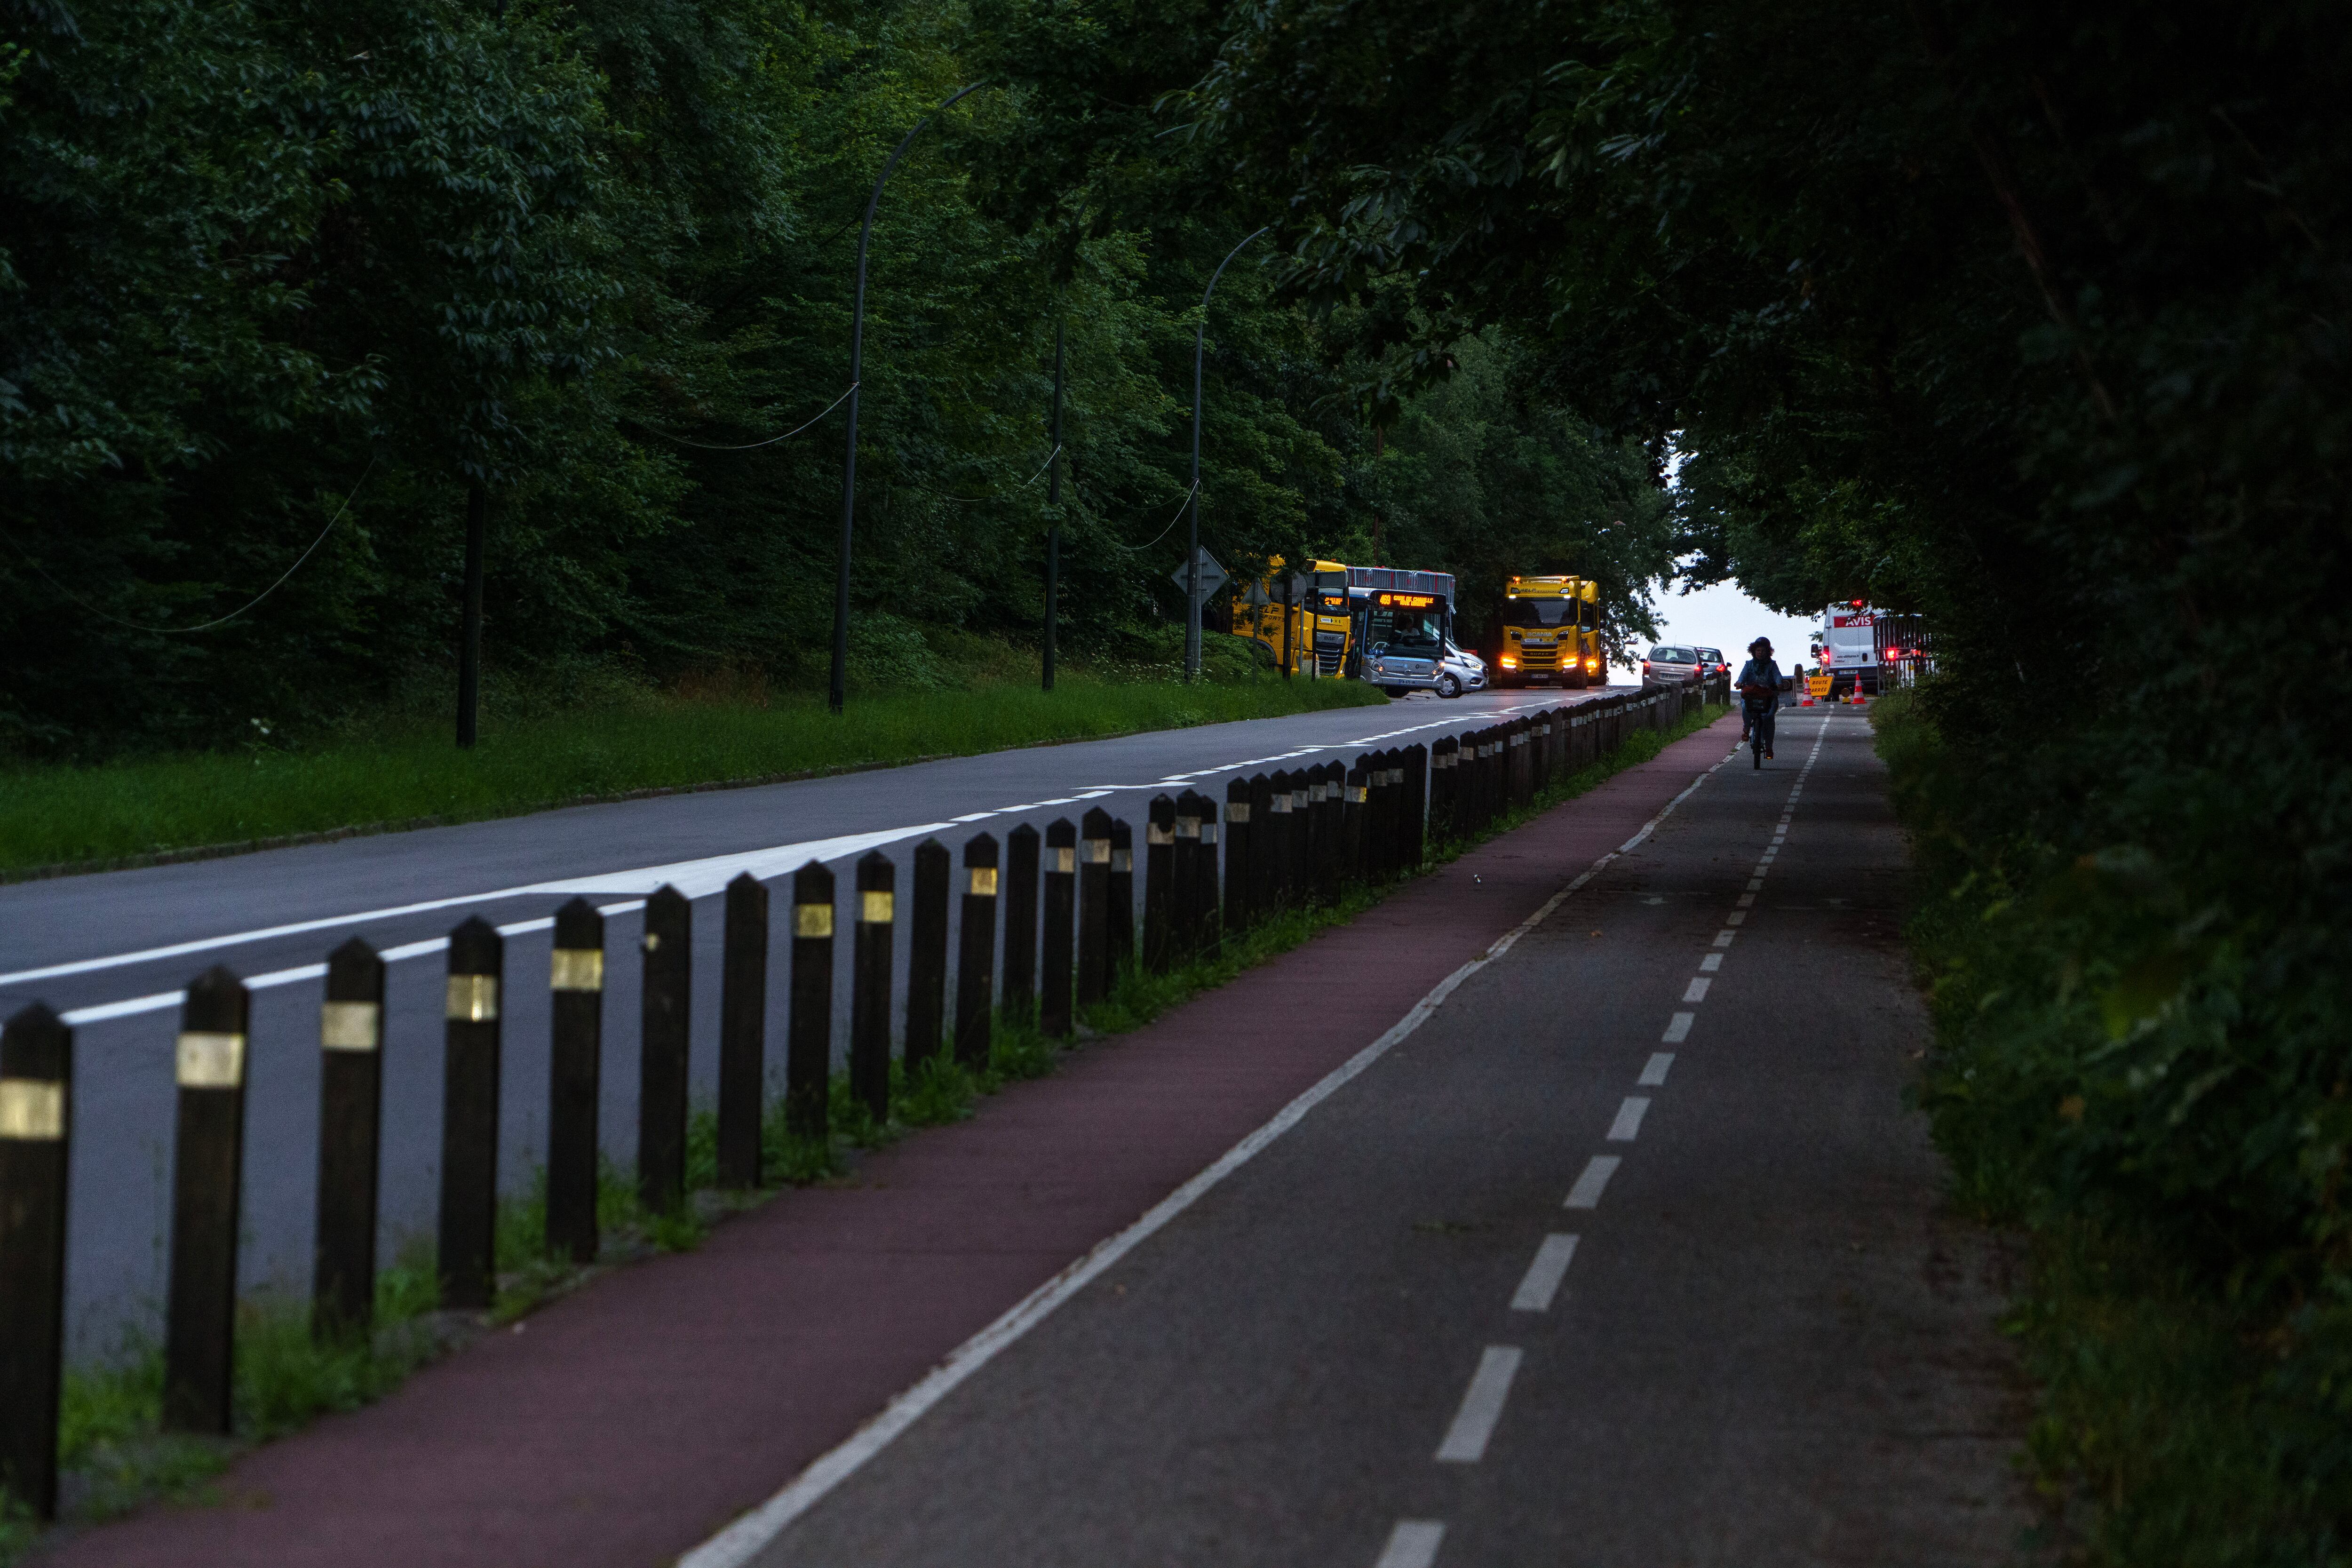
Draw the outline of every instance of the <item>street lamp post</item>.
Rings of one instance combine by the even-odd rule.
[[[845,708],[850,595],[850,578],[855,509],[856,460],[862,366],[862,336],[866,279],[866,262],[872,226],[883,186],[916,135],[930,122],[928,115],[904,136],[875,183],[865,213],[857,253],[853,325],[851,383],[847,396],[846,439],[842,517],[838,552],[829,697],[830,710],[837,714]],[[984,81],[963,88],[943,101],[933,113],[942,112],[963,97],[989,84]]]
[[[1185,639],[1185,677],[1188,683],[1198,678],[1202,655],[1198,512],[1202,402],[1202,349],[1206,310],[1221,273],[1239,251],[1269,230],[1269,225],[1252,233],[1235,246],[1215,270],[1204,293],[1201,318],[1196,323],[1195,381],[1192,434],[1191,484],[1187,500],[1188,528],[1185,580],[1188,604]]]

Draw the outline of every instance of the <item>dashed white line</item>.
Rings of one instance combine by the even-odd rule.
[[[1740,894],[1736,900],[1736,908],[1746,909],[1751,907],[1755,901],[1755,895],[1751,892]]]
[[[1428,1521],[1400,1521],[1394,1527],[1374,1568],[1432,1568],[1447,1528],[1443,1522]]]
[[[1485,1349],[1462,1403],[1434,1457],[1439,1462],[1475,1463],[1482,1459],[1507,1402],[1509,1390],[1523,1360],[1523,1352],[1516,1346],[1489,1346]]]
[[[1580,1238],[1576,1235],[1553,1233],[1545,1238],[1509,1303],[1514,1310],[1541,1312],[1548,1311],[1574,1255]]]
[[[1713,941],[1712,945],[1717,948],[1727,949],[1730,946],[1736,933],[1730,930],[1723,930],[1718,931]]]
[[[1626,1097],[1622,1102],[1606,1136],[1608,1142],[1629,1142],[1637,1138],[1642,1123],[1652,1102],[1647,1097]]]
[[[1742,925],[1747,918],[1746,911],[1736,910],[1725,916],[1726,924],[1734,928]]]
[[[1719,971],[1725,955],[1720,952],[1708,952],[1700,959],[1700,967],[1702,971],[1712,973]]]
[[[1661,1037],[1661,1044],[1679,1044],[1686,1039],[1696,1015],[1687,1012],[1677,1011],[1671,1015],[1670,1020]]]
[[[1586,1166],[1572,1186],[1563,1205],[1565,1208],[1589,1210],[1596,1208],[1611,1178],[1622,1163],[1622,1157],[1614,1155],[1594,1155],[1590,1158]]]
[[[1712,984],[1712,980],[1703,977],[1696,977],[1689,981],[1685,993],[1682,999],[1685,1003],[1696,1004],[1704,1001]]]
[[[1675,1053],[1659,1052],[1652,1054],[1637,1080],[1637,1087],[1657,1087],[1665,1084],[1668,1072],[1675,1058]]]

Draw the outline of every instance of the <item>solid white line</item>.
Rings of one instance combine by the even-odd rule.
[[[1373,1568],[1433,1568],[1446,1529],[1443,1522],[1425,1521],[1399,1521]]]
[[[1635,1140],[1651,1102],[1647,1097],[1626,1097],[1622,1102],[1606,1136],[1609,1142],[1632,1142]]]
[[[1553,1234],[1546,1237],[1509,1303],[1513,1310],[1541,1312],[1549,1310],[1576,1250],[1579,1239],[1575,1234]]]
[[[1661,1037],[1661,1043],[1675,1044],[1685,1041],[1695,1019],[1695,1014],[1678,1011],[1672,1014],[1669,1023]]]
[[[1593,1155],[1568,1194],[1563,1207],[1574,1209],[1595,1209],[1611,1178],[1622,1163],[1622,1157],[1614,1155]]]
[[[1637,1087],[1657,1087],[1665,1084],[1668,1072],[1675,1058],[1674,1053],[1660,1052],[1652,1054],[1637,1081]]]
[[[1612,851],[1549,899],[1534,913],[1439,983],[1388,1031],[1293,1100],[1277,1115],[1121,1232],[1101,1243],[959,1347],[920,1382],[894,1399],[873,1421],[815,1461],[776,1494],[677,1561],[678,1568],[740,1568],[798,1518],[990,1361],[1303,1118],[1311,1110],[1413,1032],[1474,973],[1507,953],[1519,939],[1538,927],[1618,853]],[[1568,1206],[1592,1208],[1620,1161],[1617,1156],[1594,1156],[1570,1194]],[[1706,780],[1705,773],[1659,811],[1643,828],[1643,837]]]
[[[1695,977],[1689,982],[1682,1000],[1686,1003],[1696,1004],[1704,1001],[1712,984],[1711,980],[1704,977]]]
[[[1434,1457],[1439,1462],[1475,1463],[1482,1459],[1524,1356],[1517,1347],[1489,1346],[1485,1349],[1461,1405]]]

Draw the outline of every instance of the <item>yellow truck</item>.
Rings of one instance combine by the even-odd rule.
[[[1492,684],[1500,687],[1525,686],[1537,681],[1553,682],[1572,689],[1606,682],[1597,613],[1597,583],[1571,575],[1524,575],[1508,577],[1505,585],[1503,637]]]
[[[1341,562],[1313,561],[1302,575],[1311,580],[1304,592],[1293,592],[1294,605],[1285,607],[1286,562],[1278,555],[1268,560],[1268,577],[1234,607],[1234,633],[1259,643],[1280,668],[1286,661],[1290,669],[1314,677],[1339,678],[1348,668],[1352,626],[1349,568]]]

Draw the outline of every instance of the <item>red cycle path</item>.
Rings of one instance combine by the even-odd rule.
[[[1108,1237],[1119,1231],[1390,1026],[1431,988],[1634,831],[1723,753],[1723,738],[1706,731],[1399,892],[1362,916],[1124,1037],[1077,1052],[1051,1078],[1006,1089],[967,1122],[925,1131],[861,1161],[852,1184],[792,1191],[717,1228],[699,1249],[622,1268],[415,1376],[385,1401],[248,1453],[221,1479],[221,1506],[152,1509],[66,1540],[47,1560],[60,1565],[396,1565],[400,1568],[644,1568],[671,1561],[776,1491],[961,1343]]]

